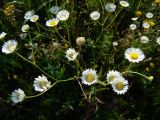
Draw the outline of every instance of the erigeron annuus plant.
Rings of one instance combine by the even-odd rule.
[[[45,23],[38,22],[43,18],[37,15],[32,11],[27,12],[24,16],[28,23],[22,26],[21,31],[26,33],[30,42],[25,43],[30,46],[29,48],[32,59],[28,59],[20,54],[16,49],[18,46],[18,42],[14,40],[10,40],[4,43],[2,47],[2,52],[7,54],[14,53],[27,62],[31,64],[41,72],[42,76],[38,75],[38,78],[34,78],[35,80],[33,84],[35,91],[42,92],[35,95],[28,96],[30,95],[25,94],[23,90],[20,89],[13,91],[11,100],[15,103],[21,102],[25,99],[33,98],[42,95],[57,84],[61,84],[65,82],[73,81],[77,81],[81,89],[83,95],[87,100],[89,97],[86,90],[82,87],[86,85],[89,87],[93,86],[97,86],[105,87],[112,86],[113,91],[118,94],[125,94],[129,89],[130,84],[129,80],[124,77],[129,74],[134,74],[139,75],[148,79],[148,80],[152,80],[154,78],[151,76],[147,76],[135,71],[131,71],[132,67],[135,67],[143,62],[145,58],[145,51],[139,47],[137,43],[135,46],[135,41],[130,42],[130,41],[123,46],[118,46],[118,43],[123,44],[121,41],[115,41],[116,45],[111,44],[108,42],[113,42],[114,38],[114,33],[109,36],[105,33],[113,32],[116,23],[115,21],[118,16],[123,9],[128,9],[130,4],[125,1],[121,1],[116,5],[113,3],[107,4],[103,6],[103,11],[98,10],[98,8],[92,12],[88,12],[88,22],[91,26],[91,31],[83,29],[84,32],[80,33],[79,32],[77,36],[73,36],[78,28],[74,28],[78,23],[74,22],[74,17],[73,11],[67,9],[57,10],[56,15],[46,19]],[[59,77],[50,74],[45,71],[43,67],[38,65],[38,49],[42,49],[40,44],[37,48],[33,45],[35,44],[34,38],[35,38],[38,36],[40,40],[44,37],[52,41],[57,42],[57,44],[61,44],[59,48],[63,55],[58,56],[61,64],[67,67],[67,65],[75,67],[69,67],[70,71],[66,71],[70,77],[66,79],[62,80],[56,79]],[[115,61],[116,57],[121,57],[122,61],[127,64],[121,67],[121,63],[119,60]],[[43,51],[45,57],[50,51],[46,49],[41,51]],[[131,29],[136,31],[136,24],[132,24]],[[39,32],[35,34],[33,30],[29,28],[31,28],[36,27],[33,29]],[[34,26],[30,26],[28,22],[33,22]],[[150,29],[150,27],[146,27],[146,24],[141,25],[145,28]],[[150,14],[146,13],[147,17],[152,18]],[[70,74],[71,70],[74,74],[72,77]],[[119,67],[115,66],[118,62]],[[117,51],[121,53],[117,55]],[[110,68],[106,70],[105,67]],[[100,25],[100,31],[98,30]],[[85,32],[89,32],[86,35]],[[134,21],[139,20],[133,19]],[[109,46],[111,49],[108,50]],[[42,60],[44,58],[41,56]],[[133,35],[137,33],[133,33]]]

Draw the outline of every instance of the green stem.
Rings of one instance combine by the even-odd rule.
[[[147,79],[150,78],[140,73],[132,71],[124,71],[126,72],[122,72],[122,74],[128,73],[135,74],[139,75]]]
[[[109,14],[108,14],[104,20],[104,22],[100,23],[98,23],[102,25],[101,31],[94,45],[95,46],[99,40],[103,32],[105,23],[108,18]],[[98,22],[99,22],[99,21],[98,20]]]
[[[41,33],[40,28],[37,22],[36,21],[36,25],[38,29],[38,32]]]
[[[15,51],[16,55],[17,55],[21,58],[34,66],[38,69],[43,73],[49,77],[56,81],[58,81],[58,80],[54,78],[50,75],[47,73],[36,64],[35,63],[30,61],[18,53],[16,52]]]
[[[112,20],[108,25],[105,29],[104,27],[104,30],[108,29],[108,26],[109,28],[111,24],[112,26],[112,24],[115,20],[123,8],[120,8],[116,15],[115,16]]]
[[[68,25],[66,22],[66,26],[68,37],[68,39],[70,47],[72,47],[71,44],[70,35]]]
[[[61,35],[60,34],[56,28],[55,27],[55,31],[60,37],[62,39],[67,43],[70,43]]]
[[[26,96],[25,99],[34,98],[42,95],[52,88],[54,86],[59,83],[71,81],[76,79],[74,78],[68,78],[70,79],[56,81],[55,83],[54,83],[45,91],[36,95],[30,96]]]

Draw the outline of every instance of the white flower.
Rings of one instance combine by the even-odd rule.
[[[51,18],[53,19],[48,19],[50,20],[46,21],[46,26],[51,27],[52,27],[56,26],[59,22],[59,20],[55,18]]]
[[[107,75],[106,80],[107,78],[108,83],[110,83],[111,84],[115,78],[117,78],[121,77],[121,73],[115,70],[112,70],[108,72]]]
[[[151,25],[147,22],[143,22],[143,28],[144,28],[148,29],[150,26]]]
[[[118,42],[113,42],[113,44],[112,42],[113,46],[117,46],[118,44]]]
[[[87,84],[85,85],[90,85],[96,83],[97,81],[98,76],[97,75],[95,70],[91,69],[85,69],[87,70],[83,71],[81,79],[82,79],[82,83]]]
[[[159,44],[160,44],[160,37],[158,37],[156,42]]]
[[[39,16],[37,15],[33,15],[30,19],[31,22],[36,22],[39,18]]]
[[[91,19],[94,20],[98,20],[100,16],[100,13],[97,11],[93,11],[90,15]]]
[[[7,33],[3,32],[1,33],[0,34],[0,40],[4,38],[5,37]]]
[[[12,102],[16,104],[23,101],[26,95],[25,94],[23,90],[19,89],[15,90],[14,89],[14,93],[13,91],[11,97]]]
[[[27,33],[22,33],[19,35],[21,39],[25,39],[27,37]]]
[[[130,19],[133,21],[136,21],[138,18],[139,17],[135,17]]]
[[[28,24],[24,24],[26,25],[23,25],[21,29],[23,33],[24,32],[29,32],[27,31],[31,28],[30,27]]]
[[[136,24],[131,24],[130,27],[131,30],[135,30],[137,28]]]
[[[149,12],[146,14],[147,19],[148,18],[152,18],[153,17],[153,13]]]
[[[66,52],[66,57],[67,57],[69,61],[74,61],[77,57],[78,54],[73,47],[73,49],[71,48],[69,48]]]
[[[26,12],[24,16],[25,19],[28,20],[35,14],[34,10],[32,10],[27,12]]]
[[[136,62],[137,63],[143,60],[145,57],[144,53],[138,48],[131,48],[133,47],[129,48],[125,51],[125,58],[129,60],[131,62],[135,63]]]
[[[113,3],[109,3],[105,5],[105,9],[109,12],[114,12],[116,9],[116,5]]]
[[[80,46],[84,44],[85,44],[85,37],[78,37],[76,40],[76,44]]]
[[[61,21],[66,21],[69,17],[70,13],[66,10],[62,10],[58,12],[56,16],[58,20],[59,19]]]
[[[142,36],[141,39],[141,43],[148,43],[149,42],[149,38],[146,36]]]
[[[54,6],[50,8],[49,11],[53,14],[57,14],[60,8],[58,6]]]
[[[5,42],[3,46],[2,47],[2,52],[6,54],[9,54],[14,52],[17,46],[17,41],[13,40],[8,40],[10,41]]]
[[[128,7],[129,5],[129,3],[123,0],[121,0],[120,3],[121,6],[124,7]]]
[[[115,93],[116,92],[118,94],[123,94],[127,92],[128,88],[128,81],[126,80],[122,77],[118,77],[114,79],[112,83],[112,87]]]
[[[35,90],[36,91],[43,92],[47,90],[49,87],[50,89],[51,84],[52,83],[48,81],[46,76],[42,75],[43,76],[37,76],[39,77],[35,78],[33,86],[34,86]]]

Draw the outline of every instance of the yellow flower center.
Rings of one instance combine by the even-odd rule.
[[[121,2],[121,5],[125,7],[126,6],[128,5],[124,2]]]
[[[92,74],[88,74],[86,77],[86,81],[90,83],[94,81],[95,80],[95,76]]]
[[[64,15],[62,15],[61,18],[65,19],[67,17]]]
[[[57,21],[52,21],[51,20],[50,25],[53,26],[57,25]]]
[[[70,53],[69,56],[72,60],[75,53]]]
[[[47,86],[47,81],[42,80],[42,81],[39,82],[39,87],[43,89],[43,88]]]
[[[8,48],[9,51],[13,52],[15,50],[15,46],[13,45],[9,45]]]
[[[134,60],[138,59],[138,53],[134,52],[133,52],[130,54],[130,58]]]
[[[37,17],[33,17],[32,20],[33,21],[37,21],[39,19]]]
[[[117,90],[123,90],[124,86],[125,85],[121,82],[118,82],[115,86]]]

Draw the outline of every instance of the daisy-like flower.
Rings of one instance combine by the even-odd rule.
[[[46,21],[46,26],[51,27],[52,27],[56,26],[59,22],[59,20],[55,18],[51,18],[53,19],[48,19],[50,20]]]
[[[133,47],[129,48],[125,51],[125,58],[129,60],[131,62],[136,63],[134,62],[138,63],[144,59],[145,57],[144,53],[138,48],[131,48]]]
[[[134,17],[130,19],[133,21],[137,21],[138,17]]]
[[[142,36],[141,39],[141,43],[148,43],[149,42],[149,38],[146,36]]]
[[[91,19],[94,20],[98,20],[100,16],[100,13],[97,11],[93,11],[90,15]]]
[[[77,58],[78,54],[75,50],[74,48],[69,48],[66,52],[66,57],[67,57],[69,61],[73,61]]]
[[[147,19],[148,18],[152,18],[153,17],[153,13],[149,12],[146,14]]]
[[[66,21],[69,17],[70,13],[66,10],[62,10],[58,12],[56,16],[58,20],[59,19],[61,21]]]
[[[24,25],[23,25],[21,29],[23,33],[24,32],[28,32],[30,28],[31,27],[27,24],[26,24]]]
[[[25,39],[27,37],[27,33],[22,33],[19,35],[20,39]]]
[[[113,46],[117,46],[118,44],[118,42],[113,42],[113,44],[112,42]]]
[[[81,79],[82,79],[82,83],[87,85],[91,85],[97,82],[98,77],[95,70],[91,69],[85,69],[87,70],[83,71]]]
[[[76,40],[76,44],[80,46],[84,44],[85,44],[85,37],[78,37]]]
[[[3,46],[2,47],[2,52],[6,54],[9,54],[14,52],[16,48],[18,43],[16,43],[18,42],[14,40],[10,40],[6,42],[5,42]]]
[[[35,78],[33,86],[34,86],[35,90],[36,91],[43,92],[47,90],[49,87],[50,89],[51,83],[52,82],[49,82],[46,76],[42,75],[43,76],[37,76],[39,77]]]
[[[0,34],[0,40],[4,38],[5,37],[7,33],[3,32],[1,33]]]
[[[131,24],[130,27],[131,30],[135,30],[137,28],[136,24]]]
[[[160,46],[160,37],[158,37],[156,41]]]
[[[116,92],[118,94],[123,94],[127,92],[128,88],[128,81],[126,80],[122,77],[118,77],[114,79],[112,83],[112,87],[115,93]]]
[[[105,9],[109,12],[114,12],[116,9],[116,5],[113,3],[109,3],[105,5]]]
[[[35,14],[34,10],[32,10],[27,12],[26,12],[24,16],[25,19],[28,20]]]
[[[37,15],[33,15],[30,19],[31,22],[36,22],[39,18],[39,16]]]
[[[129,5],[130,4],[126,1],[122,0],[119,2],[122,7],[128,7]]]
[[[15,92],[12,92],[11,98],[12,102],[16,104],[23,101],[26,95],[25,95],[24,91],[19,88],[19,89],[13,91]]]
[[[48,10],[53,14],[57,14],[60,9],[58,6],[53,6]]]
[[[148,22],[144,21],[142,27],[143,25],[143,28],[147,29],[151,26],[150,25]]]
[[[107,75],[106,80],[107,78],[108,83],[110,83],[111,84],[115,78],[117,78],[121,77],[121,73],[115,70],[112,70],[108,72]]]

